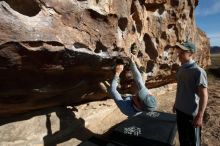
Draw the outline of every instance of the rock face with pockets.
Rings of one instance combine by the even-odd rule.
[[[179,65],[175,51],[175,46],[177,42],[182,42],[189,40],[195,43],[198,49],[195,58],[203,68],[209,64],[209,41],[204,32],[197,28],[194,16],[194,10],[198,4],[198,0],[100,0],[15,0],[1,0],[0,5],[0,112],[1,115],[13,113],[19,113],[31,110],[58,105],[78,104],[89,101],[103,99],[106,95],[98,85],[100,81],[107,80],[111,80],[113,73],[113,69],[114,63],[117,57],[121,57],[127,60],[130,53],[130,49],[131,44],[136,43],[139,49],[138,54],[138,59],[142,65],[143,70],[147,73],[148,78],[145,84],[150,88],[156,87],[170,83],[175,81],[175,73]],[[122,92],[128,90],[127,73],[122,73]]]

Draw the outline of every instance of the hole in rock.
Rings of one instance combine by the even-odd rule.
[[[193,13],[194,9],[192,8],[191,7],[189,16],[192,20],[193,16]]]
[[[133,14],[133,16],[132,17],[135,22],[136,26],[138,32],[141,33],[143,27],[142,22],[137,11]]]
[[[177,27],[175,26],[177,25],[174,25],[174,29],[177,40],[177,43],[179,41],[179,37],[177,36],[179,36],[179,32]]]
[[[171,6],[176,7],[174,6],[179,6],[179,0],[171,0]]]
[[[98,20],[99,21],[103,21],[107,23],[108,23],[108,19],[107,16],[101,14],[91,9],[88,9],[88,13],[89,12],[91,17],[94,19]]]
[[[32,47],[39,47],[43,46],[43,42],[41,41],[29,41],[27,42],[23,42],[24,44],[29,46]]]
[[[173,11],[171,11],[171,14],[172,18],[176,19],[175,18],[177,17],[175,12]]]
[[[156,60],[156,59],[158,55],[158,53],[150,36],[146,33],[144,36],[143,41],[144,39],[145,45],[145,52],[149,55],[150,59],[155,60]]]
[[[119,28],[123,31],[125,31],[126,28],[128,24],[128,21],[126,17],[122,17],[118,20],[118,24]]]
[[[130,12],[130,14],[133,14],[136,10],[137,12],[137,9],[134,3],[134,1],[132,1]]]
[[[195,6],[198,6],[199,2],[199,0],[195,0]]]
[[[159,44],[159,40],[160,39],[156,38],[156,43]]]
[[[182,14],[181,17],[183,20],[187,20],[186,15],[187,14]]]
[[[161,15],[164,13],[165,9],[164,5],[163,5],[159,8],[158,13]]]
[[[124,51],[124,48],[116,47],[113,49],[113,51],[122,52]]]
[[[134,25],[132,25],[132,32],[135,33],[136,31],[136,29]]]
[[[50,42],[45,42],[48,44],[54,46],[64,46],[62,43],[54,41],[48,41]]]
[[[164,51],[168,51],[173,47],[171,45],[167,45],[164,47]]]
[[[107,52],[107,47],[103,45],[100,41],[97,41],[96,45],[96,49],[94,51],[95,53],[106,52]]]
[[[140,33],[141,33],[141,31],[143,27],[143,26],[142,22],[139,16],[137,8],[134,2],[134,0],[132,3],[130,12],[134,21],[135,21],[137,31]],[[133,32],[135,32],[134,30]]]
[[[74,42],[74,47],[77,48],[88,48],[88,46],[82,43],[78,42],[76,42],[75,44]]]
[[[153,12],[154,12],[158,9],[159,9],[159,13],[161,13],[162,14],[165,9],[163,2],[162,4],[146,3],[144,4],[146,8],[146,10]]]
[[[147,73],[152,71],[154,67],[154,61],[150,60],[147,62],[147,67],[146,71]]]
[[[161,39],[167,40],[167,35],[165,31],[164,30],[161,34]]]
[[[38,3],[34,0],[3,0],[10,5],[10,7],[21,14],[31,17],[37,15],[41,10],[41,9]]]
[[[168,68],[168,71],[171,67],[167,64],[161,64],[159,68],[163,70],[167,70]]]
[[[193,5],[192,0],[187,0],[188,6],[192,6]]]
[[[170,29],[176,25],[174,24],[170,24],[166,27],[168,27],[168,29]]]

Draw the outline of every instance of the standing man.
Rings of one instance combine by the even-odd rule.
[[[203,118],[208,99],[207,78],[206,72],[201,68],[197,64],[193,59],[193,55],[196,51],[195,45],[190,42],[186,42],[182,44],[177,44],[178,50],[178,56],[181,63],[181,66],[177,73],[177,90],[175,103],[173,107],[173,111],[177,113],[177,124],[179,135],[180,146],[201,146],[201,129],[203,121]]]

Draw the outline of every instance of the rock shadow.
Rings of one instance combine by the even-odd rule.
[[[56,145],[67,141],[73,138],[82,141],[84,141],[89,138],[93,136],[98,136],[85,127],[85,123],[84,119],[80,118],[76,118],[74,111],[78,111],[75,107],[57,106],[59,107],[45,108],[47,109],[38,110],[22,114],[16,115],[11,115],[7,117],[0,117],[0,126],[14,122],[22,121],[30,119],[36,116],[46,116],[46,121],[45,126],[47,129],[47,133],[42,139],[44,146],[56,146]],[[56,131],[54,127],[58,127],[59,129],[60,130]],[[56,125],[57,121],[55,120],[59,120],[59,125]]]
[[[56,109],[56,114],[60,121],[60,129],[54,133],[52,133],[51,117],[50,113],[46,115],[46,119],[47,135],[43,138],[44,142],[44,146],[55,146],[60,143],[62,143],[69,140],[73,138],[75,138],[81,141],[83,141],[87,139],[92,136],[97,135],[89,130],[90,129],[85,128],[85,121],[81,118],[76,118],[74,113],[73,110],[77,110],[73,108],[73,109],[65,107],[63,107],[61,108]]]

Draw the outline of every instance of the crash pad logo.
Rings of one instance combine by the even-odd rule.
[[[132,135],[137,136],[141,134],[141,128],[135,126],[131,126],[131,127],[124,128],[124,134]]]
[[[147,112],[146,115],[153,118],[156,118],[160,116],[160,113],[156,112]]]

